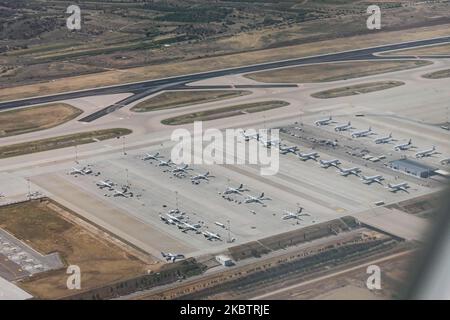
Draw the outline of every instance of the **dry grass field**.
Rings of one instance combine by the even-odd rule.
[[[314,42],[241,53],[176,62],[171,62],[155,65],[118,70],[114,70],[92,74],[72,77],[60,78],[50,82],[0,89],[0,101],[10,100],[47,94],[51,94],[102,86],[133,82],[192,73],[246,65],[278,60],[303,57],[312,55],[330,53],[398,42],[415,40],[448,35],[448,24],[398,31],[385,32],[368,35],[362,35]]]
[[[388,52],[382,55],[395,56],[423,56],[444,55],[450,55],[450,44],[446,44],[442,45],[428,46],[414,49],[402,50],[390,52]]]
[[[361,94],[367,93],[384,90],[395,87],[400,86],[405,84],[404,82],[396,81],[382,81],[378,82],[365,83],[351,86],[349,86],[318,92],[313,94],[310,96],[317,98],[324,99],[342,97]]]
[[[93,131],[72,134],[50,138],[43,139],[8,145],[0,146],[0,159],[22,155],[69,147],[77,145],[86,144],[119,137],[130,134],[132,131],[128,129],[118,128],[113,129],[108,129]]]
[[[0,138],[10,136],[47,129],[55,127],[78,117],[83,111],[67,104],[58,103],[56,104],[52,104],[8,111],[0,112]]]
[[[282,101],[265,101],[263,102],[258,102],[232,106],[197,112],[182,115],[162,120],[161,123],[168,125],[179,125],[183,124],[192,123],[195,121],[207,121],[241,115],[249,113],[253,113],[260,112],[282,107],[289,105],[289,103]]]
[[[64,218],[49,206],[48,201],[37,200],[0,208],[0,226],[42,254],[48,254],[57,251],[66,265],[78,265],[81,270],[81,282],[82,290],[91,288],[122,279],[145,273],[148,267],[145,263],[108,240]],[[65,268],[40,274],[20,282],[19,286],[37,297],[45,299],[59,298],[74,293],[66,288],[67,276]]]
[[[324,82],[343,80],[391,72],[421,67],[431,64],[431,62],[425,61],[414,61],[361,61],[338,63],[321,64],[281,69],[250,74],[246,77],[256,81],[270,83],[301,83]]]
[[[167,109],[177,108],[192,105],[228,99],[250,94],[250,91],[228,90],[207,90],[205,91],[174,91],[164,92],[155,96],[136,105],[130,110],[137,112],[146,112]]]

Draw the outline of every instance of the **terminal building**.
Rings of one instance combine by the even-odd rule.
[[[436,174],[436,168],[431,167],[427,165],[410,159],[405,158],[403,159],[395,160],[388,163],[388,167],[394,170],[400,171],[420,178],[427,178]]]

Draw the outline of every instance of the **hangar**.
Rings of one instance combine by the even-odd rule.
[[[402,159],[391,161],[388,165],[391,169],[401,171],[411,175],[416,176],[422,178],[427,178],[435,174],[435,168],[429,166],[416,161],[409,159],[406,158]]]

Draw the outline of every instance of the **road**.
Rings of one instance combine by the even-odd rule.
[[[338,276],[353,271],[389,260],[402,256],[409,254],[414,251],[410,250],[409,251],[405,251],[374,260],[349,268],[329,274],[319,277],[306,281],[293,285],[276,290],[252,298],[249,300],[257,300],[266,299],[277,295],[281,293],[307,285]]]
[[[133,95],[115,104],[102,109],[91,114],[79,120],[83,122],[91,122],[119,109],[146,96],[159,92],[159,91],[183,85],[187,83],[218,77],[236,74],[242,74],[284,67],[305,65],[310,64],[332,62],[339,62],[353,60],[364,60],[375,59],[380,60],[403,59],[406,57],[388,57],[376,56],[375,54],[387,51],[403,49],[407,49],[420,46],[446,43],[450,42],[450,37],[445,37],[414,41],[380,46],[335,53],[278,61],[252,65],[192,74],[125,84],[71,92],[4,102],[0,104],[0,111],[30,105],[40,104],[91,96],[124,93],[133,93]]]

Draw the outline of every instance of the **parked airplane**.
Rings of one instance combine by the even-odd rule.
[[[383,176],[379,175],[371,176],[367,177],[363,175],[361,179],[365,184],[371,184],[375,182],[381,184],[383,183],[380,181],[384,180]]]
[[[161,158],[163,158],[159,153],[158,151],[157,153],[153,155],[148,153],[141,159],[145,161],[148,160],[154,160],[158,161]]]
[[[207,231],[205,231],[201,233],[207,238],[207,239],[211,241],[213,240],[217,240],[222,241],[221,237],[220,236],[220,235]]]
[[[249,141],[251,139],[255,139],[259,141],[260,135],[259,137],[259,133],[251,134],[247,134],[245,130],[242,133],[242,134],[244,137],[245,141]]]
[[[364,130],[353,132],[351,136],[354,138],[364,137],[369,135],[373,133],[371,127],[369,127],[368,130]]]
[[[115,189],[114,192],[113,196],[116,197],[124,197],[126,198],[133,197],[133,193],[129,191],[129,190],[128,186],[125,186],[120,190]]]
[[[70,174],[75,175],[88,175],[92,173],[92,170],[88,167],[84,167],[81,169],[75,167],[71,170]]]
[[[263,201],[266,200],[272,200],[269,198],[264,196],[264,191],[259,197],[255,197],[255,196],[248,195],[244,201],[244,203],[256,203],[263,204]]]
[[[310,215],[306,213],[302,213],[303,209],[302,207],[299,207],[296,212],[292,212],[285,210],[285,214],[282,219],[285,220],[292,219],[294,219],[303,220],[299,217],[304,216],[310,216]]]
[[[336,159],[331,159],[333,160],[320,160],[320,166],[323,168],[329,168],[331,166],[338,167],[339,164],[341,164],[340,160]]]
[[[159,166],[165,166],[169,167],[172,166],[173,162],[169,159],[168,161],[159,160]]]
[[[421,158],[430,156],[436,153],[436,147],[434,146],[430,149],[419,152],[418,151],[415,155],[416,158]]]
[[[186,257],[182,254],[177,254],[167,253],[161,252],[161,255],[167,260],[165,261],[170,261],[174,262],[178,259],[183,259]]]
[[[210,176],[210,172],[206,172],[206,173],[202,175],[202,174],[191,177],[191,180],[194,181],[204,180],[209,181],[209,178],[215,177],[211,175]]]
[[[181,224],[182,222],[183,217],[180,215],[176,216],[175,213],[179,213],[179,211],[171,211],[171,212],[167,214],[164,216],[160,215],[160,219],[168,224]]]
[[[263,138],[259,138],[259,141],[267,148],[269,148],[273,146],[277,146],[281,143],[280,142],[279,140],[267,140]]]
[[[189,167],[187,164],[181,167],[180,166],[175,168],[176,169],[171,170],[172,173],[175,174],[187,173],[188,170],[192,170],[194,169],[190,168]]]
[[[0,198],[2,198],[6,196],[2,193],[0,193]]]
[[[347,124],[345,124],[336,126],[334,129],[336,132],[344,131],[348,130],[352,128],[351,123],[349,120]]]
[[[409,187],[409,185],[405,182],[397,184],[394,185],[388,184],[387,188],[392,192],[396,192],[401,190],[402,191],[408,192],[407,190]]]
[[[304,153],[300,153],[300,152],[296,154],[300,159],[300,160],[304,161],[311,160],[317,161],[317,159],[319,156],[320,155],[316,152]]]
[[[238,188],[228,187],[227,188],[223,193],[224,194],[242,194],[242,192],[249,191],[249,189],[245,189],[243,185],[244,184],[240,184],[240,186]]]
[[[387,143],[393,140],[392,135],[392,133],[391,133],[387,136],[378,138],[373,141],[377,144],[380,144]]]
[[[294,153],[294,154],[298,151],[298,147],[296,146],[281,146],[281,145],[279,146],[280,152],[281,154]]]
[[[183,229],[183,232],[186,232],[191,230],[197,232],[195,233],[200,233],[199,229],[200,229],[201,226],[198,224],[193,225],[189,223],[185,222],[180,222],[182,223],[178,224],[178,228]]]
[[[107,188],[111,190],[112,190],[112,189],[115,185],[112,181],[108,180],[100,180],[102,181],[98,181],[96,184],[100,189]]]
[[[323,119],[322,119],[315,121],[315,125],[318,126],[327,125],[332,122],[332,116],[327,117],[329,118]]]
[[[394,150],[399,151],[407,150],[413,147],[412,144],[412,139],[409,139],[408,143],[405,143],[397,145],[394,148]]]
[[[338,166],[338,170],[337,172],[341,174],[343,176],[347,176],[351,174],[358,176],[361,171],[360,168],[356,167],[348,168],[349,169],[339,168]]]

